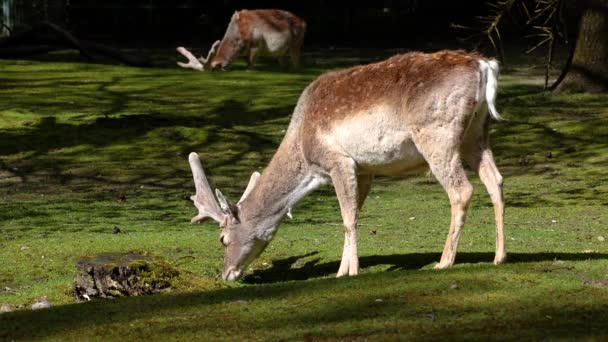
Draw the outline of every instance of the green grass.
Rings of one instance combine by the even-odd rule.
[[[360,277],[334,280],[342,250],[342,227],[337,202],[331,188],[323,188],[304,199],[293,211],[294,219],[285,221],[268,249],[254,262],[243,281],[234,285],[218,282],[223,254],[215,224],[189,225],[195,210],[188,198],[194,191],[186,156],[193,150],[200,154],[211,182],[234,200],[239,198],[252,171],[263,169],[280,142],[298,95],[321,71],[371,59],[367,57],[350,59],[320,54],[309,56],[309,66],[300,73],[283,73],[265,64],[260,71],[244,71],[242,63],[227,73],[202,73],[172,68],[141,69],[107,65],[7,60],[0,63],[0,302],[25,308],[44,295],[55,305],[51,309],[0,314],[0,340],[170,340],[261,340],[472,339],[477,340],[608,339],[608,178],[608,97],[600,95],[552,95],[541,92],[539,71],[509,66],[501,77],[498,108],[507,121],[492,123],[492,140],[498,165],[505,178],[508,265],[493,266],[494,237],[493,208],[477,176],[470,175],[476,190],[454,268],[444,271],[431,270],[443,247],[450,217],[448,200],[442,188],[426,175],[402,179],[378,178],[365,205],[359,228]],[[186,288],[155,296],[76,303],[70,292],[78,259],[101,253],[137,251],[160,256],[199,276]],[[384,55],[367,53],[376,60]],[[124,233],[111,234],[115,226]]]

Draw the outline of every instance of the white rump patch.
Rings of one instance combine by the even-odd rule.
[[[497,79],[499,72],[499,66],[497,61],[493,59],[491,60],[482,60],[478,60],[480,67],[480,82],[477,100],[480,104],[484,102],[487,104],[490,115],[497,120],[504,120],[497,111],[495,107],[495,102],[498,84]]]

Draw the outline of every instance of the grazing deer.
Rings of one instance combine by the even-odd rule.
[[[272,9],[267,10],[242,10],[234,13],[222,40],[214,43],[207,57],[198,59],[182,46],[177,50],[188,59],[190,63],[177,63],[183,67],[197,70],[226,69],[243,50],[247,55],[249,68],[253,68],[258,55],[269,55],[279,57],[280,64],[284,64],[283,57],[289,55],[294,69],[299,66],[300,53],[306,31],[306,24],[304,20],[287,11]]]
[[[453,265],[461,231],[473,189],[463,167],[463,160],[477,172],[488,191],[494,206],[496,225],[496,251],[494,264],[502,263],[506,258],[503,227],[504,205],[502,190],[502,178],[495,164],[489,144],[489,118],[501,119],[494,106],[497,87],[498,63],[477,54],[458,51],[443,51],[430,54],[416,52],[398,55],[377,63],[324,74],[308,86],[300,96],[284,139],[263,174],[254,173],[243,195],[236,205],[229,203],[217,189],[217,203],[212,193],[197,154],[192,152],[189,157],[197,194],[191,197],[199,212],[191,221],[199,222],[207,218],[217,221],[221,227],[220,240],[225,248],[223,279],[230,281],[239,279],[248,265],[264,250],[275,234],[280,221],[300,199],[318,187],[331,181],[338,198],[345,231],[344,249],[337,277],[358,274],[358,264],[356,228],[359,210],[368,194],[375,175],[398,176],[414,173],[427,165],[446,191],[451,204],[451,223],[441,259],[435,268],[443,269]]]

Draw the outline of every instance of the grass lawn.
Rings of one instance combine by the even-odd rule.
[[[349,51],[355,58],[332,57],[331,52],[308,55],[307,66],[301,73],[284,73],[264,63],[259,71],[245,71],[242,63],[226,73],[202,73],[171,67],[142,69],[110,65],[0,59],[0,304],[10,304],[21,309],[0,315],[0,340],[242,340],[446,340],[516,340],[608,340],[608,97],[604,95],[573,95],[555,96],[542,92],[540,69],[524,63],[503,68],[497,107],[506,121],[492,123],[492,142],[497,164],[505,178],[507,248],[509,263],[493,267],[494,223],[491,201],[477,177],[470,175],[476,191],[462,236],[455,268],[442,271],[433,270],[444,244],[450,217],[448,199],[441,186],[425,174],[405,179],[378,178],[361,215],[359,230],[360,277],[334,279],[342,253],[343,233],[337,201],[330,186],[312,193],[293,210],[294,219],[283,222],[274,240],[240,283],[228,284],[220,281],[223,253],[216,224],[190,225],[189,220],[196,212],[188,197],[195,192],[186,156],[192,151],[199,152],[211,183],[234,201],[240,197],[252,171],[263,169],[281,140],[298,96],[307,84],[325,70],[385,57],[390,53],[364,53]],[[196,280],[161,295],[76,303],[71,290],[77,260],[100,253],[138,251],[164,257]],[[33,311],[26,308],[44,295],[55,305],[51,309]],[[112,234],[113,227],[119,227],[122,234]]]

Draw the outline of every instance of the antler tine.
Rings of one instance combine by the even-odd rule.
[[[192,218],[191,223],[197,223],[202,222],[205,218],[210,218],[221,224],[225,218],[225,215],[220,208],[212,192],[202,166],[201,162],[197,153],[193,152],[189,156],[189,162],[192,172],[196,190],[196,194],[190,197],[196,207],[199,211],[198,215]]]
[[[203,64],[189,51],[183,47],[179,47],[178,46],[177,51],[187,58],[189,62],[187,63],[177,62],[178,65],[184,68],[190,68],[195,70],[202,71],[205,69]]]
[[[206,58],[201,57],[197,60],[201,63],[204,70],[208,70],[211,69],[210,66],[211,61],[214,57],[216,53],[216,51],[221,41],[217,40],[212,44],[211,49],[210,49]]]

